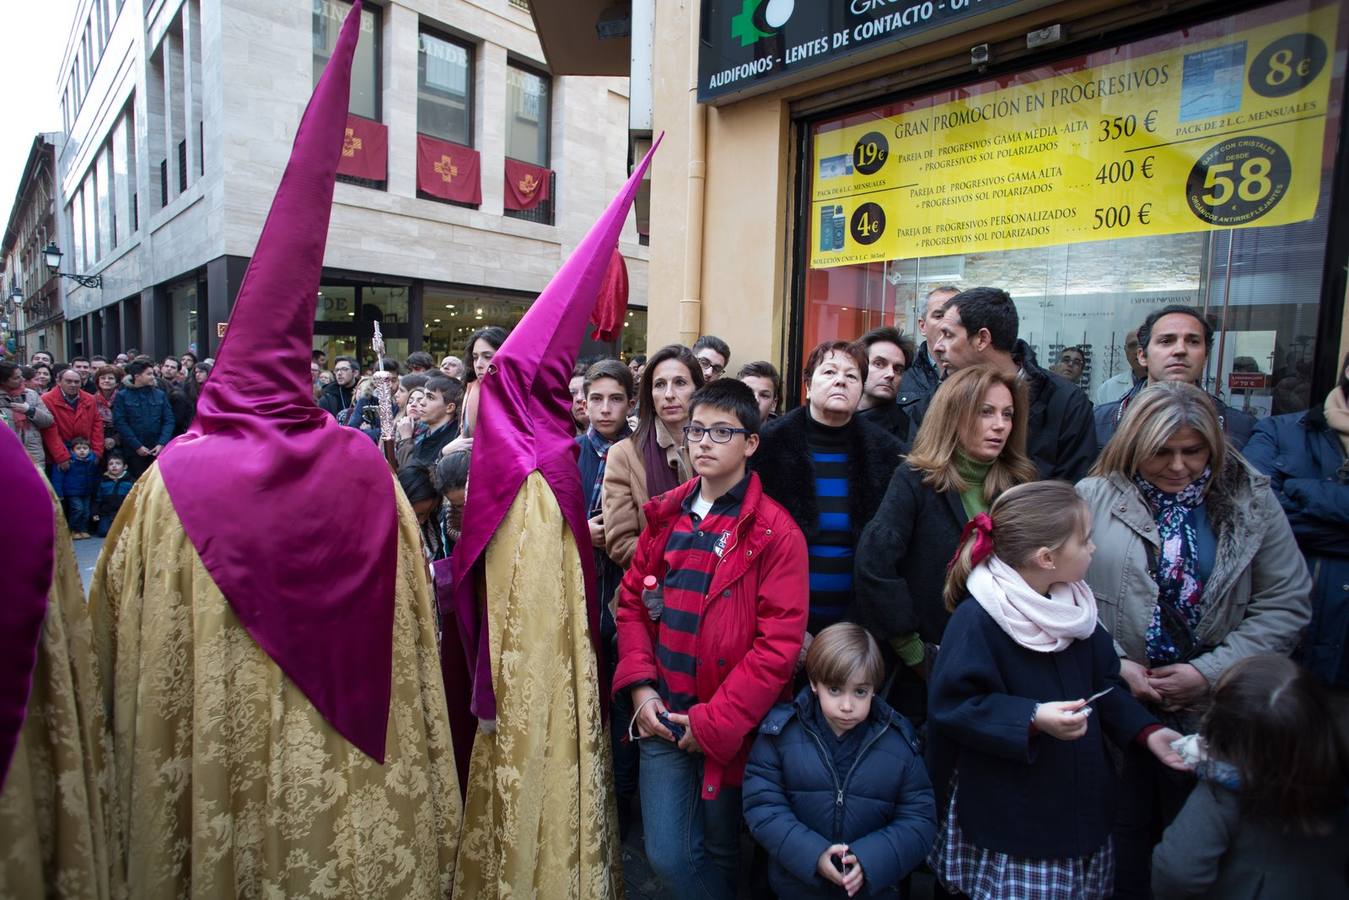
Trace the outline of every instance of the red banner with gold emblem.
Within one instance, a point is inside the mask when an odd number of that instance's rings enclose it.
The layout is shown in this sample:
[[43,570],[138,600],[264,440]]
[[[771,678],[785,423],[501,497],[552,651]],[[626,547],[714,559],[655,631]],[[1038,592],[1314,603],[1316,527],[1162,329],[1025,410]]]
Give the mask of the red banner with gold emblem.
[[384,182],[387,178],[387,163],[388,151],[387,126],[380,122],[348,114],[342,153],[337,170],[340,175]]
[[417,139],[417,186],[420,191],[438,198],[473,205],[481,204],[482,195],[481,188],[480,155],[475,149],[418,134]]
[[504,208],[511,210],[527,210],[535,208],[538,204],[548,199],[551,174],[551,170],[506,157],[505,164],[505,187]]

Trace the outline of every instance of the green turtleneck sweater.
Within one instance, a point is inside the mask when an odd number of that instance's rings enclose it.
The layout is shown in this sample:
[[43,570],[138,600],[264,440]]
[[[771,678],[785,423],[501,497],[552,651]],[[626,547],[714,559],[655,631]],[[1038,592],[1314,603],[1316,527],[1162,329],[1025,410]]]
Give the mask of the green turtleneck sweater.
[[[982,463],[972,459],[957,449],[955,457],[956,470],[967,487],[959,495],[967,519],[971,519],[980,512],[988,512],[989,505],[984,498],[984,485],[991,463]],[[917,633],[892,637],[891,644],[903,663],[910,666],[917,666],[923,662],[925,655],[925,649],[922,641]]]
[[984,498],[984,486],[986,477],[992,463],[984,463],[971,459],[958,449],[954,458],[957,472],[966,485],[966,489],[960,492],[960,498],[967,519],[971,519],[980,512],[987,512],[990,506]]

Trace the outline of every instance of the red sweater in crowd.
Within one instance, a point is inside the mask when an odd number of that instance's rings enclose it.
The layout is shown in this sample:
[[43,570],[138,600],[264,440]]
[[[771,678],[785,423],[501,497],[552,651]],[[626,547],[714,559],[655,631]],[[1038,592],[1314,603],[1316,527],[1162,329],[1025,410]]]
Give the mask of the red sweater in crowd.
[[58,385],[42,395],[42,400],[54,418],[54,424],[42,432],[48,462],[58,465],[71,457],[67,444],[76,437],[88,437],[95,458],[101,458],[104,448],[104,428],[102,420],[98,413],[94,396],[79,390],[76,408],[72,408]]

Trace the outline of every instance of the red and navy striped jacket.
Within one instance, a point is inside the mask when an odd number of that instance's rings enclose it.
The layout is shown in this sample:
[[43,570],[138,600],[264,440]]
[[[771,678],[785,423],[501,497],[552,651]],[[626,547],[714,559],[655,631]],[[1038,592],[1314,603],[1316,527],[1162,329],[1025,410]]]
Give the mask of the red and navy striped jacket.
[[664,554],[666,572],[663,582],[664,611],[659,622],[657,645],[657,688],[668,710],[684,714],[696,704],[696,641],[704,604],[718,564],[731,543],[748,482],[747,476],[722,497],[715,500],[706,517],[700,518],[691,509],[699,494],[698,490],[691,491],[680,504],[681,515],[676,519],[666,544]]
[[[790,681],[805,632],[809,599],[808,551],[801,531],[783,508],[764,493],[757,473],[744,482],[744,495],[729,538],[714,564],[706,591],[698,595],[698,624],[677,650],[692,657],[692,695],[695,701],[686,711],[693,734],[704,754],[702,798],[716,798],[723,783],[739,786],[757,725],[777,701],[790,699]],[[651,621],[641,598],[643,579],[649,575],[668,582],[667,550],[681,519],[687,519],[684,504],[700,487],[696,478],[648,502],[643,508],[647,523],[619,590],[618,626],[619,660],[613,683],[615,692],[645,683],[659,685],[662,664],[658,657],[662,631],[672,635],[676,630]],[[664,603],[684,611],[686,598],[674,598],[667,583]]]

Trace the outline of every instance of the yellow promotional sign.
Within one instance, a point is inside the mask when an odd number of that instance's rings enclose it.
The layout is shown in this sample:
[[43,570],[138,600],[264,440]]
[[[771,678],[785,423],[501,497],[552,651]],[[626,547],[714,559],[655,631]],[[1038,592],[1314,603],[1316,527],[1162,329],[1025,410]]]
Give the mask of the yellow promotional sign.
[[1220,38],[1027,83],[815,135],[812,180],[811,267],[821,268],[884,260],[978,252],[1224,228],[1282,225],[1312,218],[1316,212],[1338,8],[1332,4],[1308,13]]

